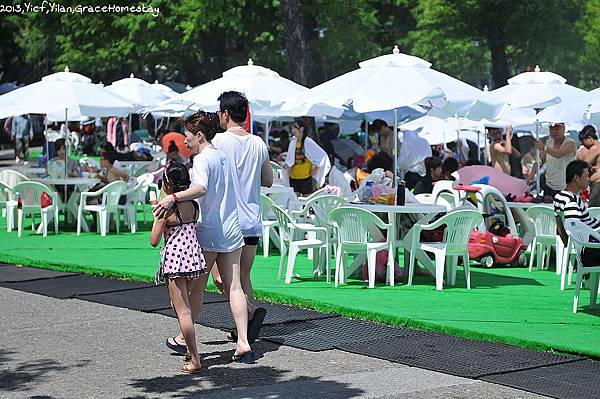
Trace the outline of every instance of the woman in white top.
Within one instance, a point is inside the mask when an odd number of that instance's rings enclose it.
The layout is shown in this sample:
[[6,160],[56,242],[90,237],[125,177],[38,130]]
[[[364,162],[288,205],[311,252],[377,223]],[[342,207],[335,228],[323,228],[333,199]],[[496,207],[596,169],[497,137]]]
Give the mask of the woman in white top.
[[[155,207],[154,212],[159,217],[171,211],[175,202],[198,199],[201,212],[201,221],[196,225],[197,237],[203,251],[208,269],[216,262],[223,282],[223,288],[229,300],[231,309],[238,333],[236,350],[232,360],[236,362],[254,363],[254,355],[248,342],[247,335],[248,316],[246,298],[242,289],[240,279],[240,259],[244,241],[239,223],[232,171],[224,154],[213,147],[210,141],[215,137],[218,121],[215,114],[198,111],[185,121],[185,142],[192,154],[194,154],[190,188],[165,198]],[[203,301],[203,295],[208,277],[208,272],[198,279],[198,284],[189,292],[190,305],[193,316],[199,314]],[[174,338],[177,344],[184,339],[180,336]]]
[[324,185],[325,179],[331,168],[331,164],[327,154],[314,140],[309,137],[309,126],[301,119],[296,119],[292,125],[291,131],[293,136],[290,142],[286,159],[282,166],[284,171],[284,182],[288,176],[290,186],[298,193],[305,195],[311,194],[315,188],[318,189]]

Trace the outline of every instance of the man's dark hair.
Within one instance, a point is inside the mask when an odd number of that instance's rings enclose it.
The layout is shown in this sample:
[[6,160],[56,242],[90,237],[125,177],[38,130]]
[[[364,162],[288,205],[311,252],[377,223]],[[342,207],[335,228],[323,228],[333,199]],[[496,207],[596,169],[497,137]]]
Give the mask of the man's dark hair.
[[116,152],[112,151],[108,151],[103,153],[102,158],[107,161],[112,165],[113,165],[116,159]]
[[424,160],[424,164],[426,169],[426,174],[431,174],[432,170],[442,166],[442,162],[440,158],[432,156],[433,157],[429,157]]
[[580,131],[579,136],[579,140],[581,143],[584,139],[589,138],[596,140],[598,139],[595,127],[591,125],[587,125]]
[[114,152],[115,150],[115,149],[112,143],[108,142],[106,142],[101,144],[100,143],[99,149],[104,152]]
[[185,122],[185,129],[194,135],[197,135],[200,131],[209,142],[215,137],[217,130],[218,122],[218,118],[216,114],[199,110],[188,118]]
[[371,173],[374,169],[381,168],[385,170],[393,170],[393,160],[391,156],[384,152],[380,152],[375,155],[369,159],[366,166],[367,172]]
[[220,103],[220,112],[228,111],[230,117],[234,122],[238,123],[242,123],[246,120],[248,108],[248,101],[244,94],[236,91],[228,91],[223,93],[217,98]]
[[567,165],[566,172],[566,184],[570,184],[576,176],[582,176],[584,170],[588,169],[588,165],[587,162],[580,160],[574,160]]
[[459,165],[458,161],[454,158],[453,157],[449,157],[444,160],[442,164],[442,168],[443,174],[447,176],[456,171],[459,169]]

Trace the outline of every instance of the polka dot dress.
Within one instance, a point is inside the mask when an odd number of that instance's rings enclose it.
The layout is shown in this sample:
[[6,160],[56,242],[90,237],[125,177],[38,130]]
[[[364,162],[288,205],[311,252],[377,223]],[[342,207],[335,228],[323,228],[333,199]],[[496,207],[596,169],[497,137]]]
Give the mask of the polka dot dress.
[[194,279],[207,272],[205,260],[196,236],[195,222],[193,222],[179,224],[175,226],[167,226],[164,233],[165,245],[161,251],[161,261],[159,271],[157,272],[156,279],[157,284],[170,279],[179,278]]

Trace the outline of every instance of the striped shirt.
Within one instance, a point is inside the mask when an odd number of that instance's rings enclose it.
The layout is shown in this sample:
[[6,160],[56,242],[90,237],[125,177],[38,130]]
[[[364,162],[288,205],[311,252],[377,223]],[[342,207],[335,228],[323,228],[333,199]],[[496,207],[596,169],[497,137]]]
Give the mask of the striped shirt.
[[557,216],[561,216],[564,220],[569,219],[577,219],[594,229],[598,229],[600,226],[600,220],[597,219],[590,216],[586,205],[580,196],[565,190],[563,190],[555,195],[553,204],[556,217]]

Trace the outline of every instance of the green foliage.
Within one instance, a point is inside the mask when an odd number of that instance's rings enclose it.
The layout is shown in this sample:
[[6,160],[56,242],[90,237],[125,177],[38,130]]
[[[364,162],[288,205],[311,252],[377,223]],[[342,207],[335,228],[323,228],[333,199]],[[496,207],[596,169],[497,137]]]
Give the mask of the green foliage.
[[[491,80],[490,27],[498,28],[501,33],[510,75],[521,72],[525,67],[539,65],[544,70],[552,70],[566,77],[570,83],[589,89],[600,85],[598,77],[600,61],[600,0],[532,0],[525,2],[514,0],[301,0],[301,8],[308,35],[311,65],[311,81],[315,84],[356,68],[358,62],[390,51],[397,44],[402,51],[427,59],[437,69],[480,87]],[[289,78],[288,62],[278,0],[151,0],[144,3],[160,9],[160,15],[125,13],[85,14],[51,13],[5,14],[0,21],[0,79],[31,82],[52,71],[62,70],[66,64],[75,71],[107,83],[133,74],[147,80],[167,78],[195,85],[219,77],[224,70],[245,63],[250,56],[258,64],[271,68]],[[126,0],[111,1],[117,5],[143,4]],[[164,77],[154,67],[159,64],[168,66]],[[85,5],[104,5],[104,0],[88,0]],[[328,28],[320,39],[316,27]],[[77,4],[73,1],[64,1],[60,4]]]

